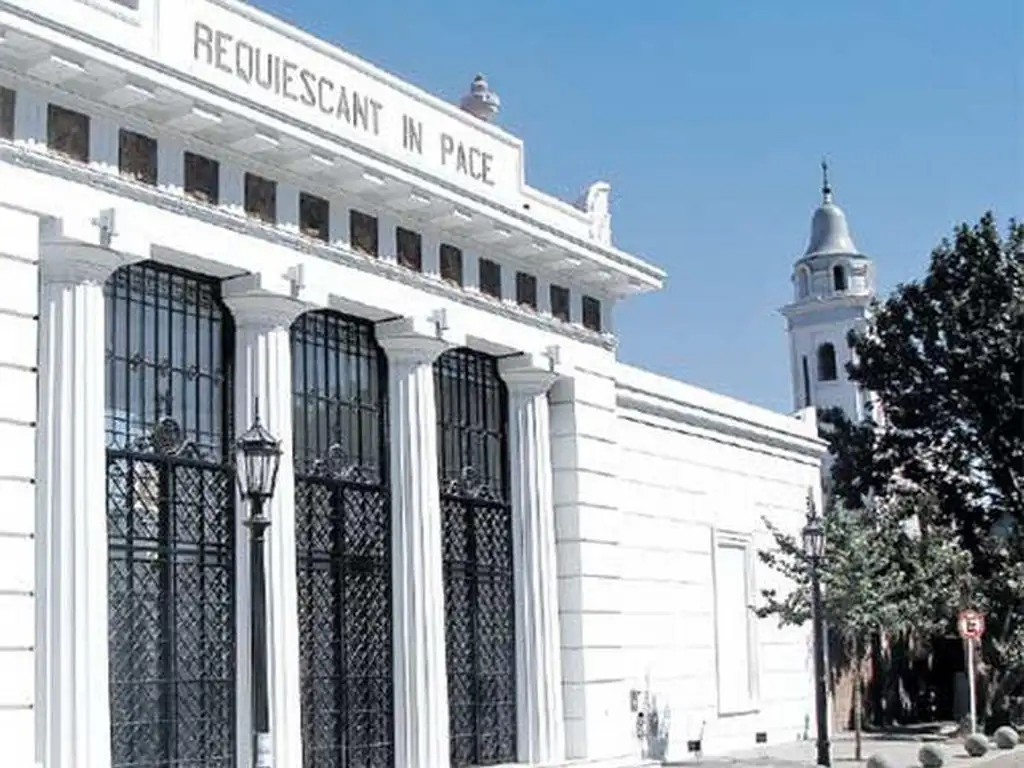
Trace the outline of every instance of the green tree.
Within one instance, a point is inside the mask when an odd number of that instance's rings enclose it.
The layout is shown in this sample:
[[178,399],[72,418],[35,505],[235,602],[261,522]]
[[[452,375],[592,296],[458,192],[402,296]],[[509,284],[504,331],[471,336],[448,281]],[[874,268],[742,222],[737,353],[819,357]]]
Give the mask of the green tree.
[[[914,511],[925,507],[928,500],[918,493],[891,489],[891,493],[879,504],[867,498],[859,507],[844,508],[831,502],[824,513],[825,550],[818,565],[823,589],[823,610],[831,636],[840,642],[843,656],[831,659],[834,676],[850,663],[856,669],[853,704],[857,760],[861,752],[862,681],[860,672],[865,652],[876,634],[902,635],[916,631],[931,632],[948,618],[950,598],[970,570],[970,556],[948,537],[929,536],[908,522],[918,519]],[[775,547],[758,553],[761,561],[787,578],[794,588],[782,596],[774,589],[762,590],[763,603],[757,611],[761,617],[775,616],[784,625],[801,625],[811,618],[810,587],[810,562],[799,535],[786,534],[765,518],[765,524],[774,539]]]
[[[1024,226],[1011,220],[1004,238],[990,212],[972,226],[962,224],[933,251],[925,278],[898,286],[887,300],[875,306],[866,332],[850,338],[855,361],[847,367],[849,378],[878,399],[881,423],[852,424],[836,411],[825,415],[833,452],[832,491],[845,503],[854,503],[869,489],[880,490],[897,479],[918,489],[931,500],[921,528],[931,540],[955,542],[971,555],[971,576],[955,588],[963,607],[974,606],[986,612],[988,628],[981,647],[988,684],[984,712],[994,719],[1005,718],[1010,694],[1024,682]],[[952,634],[953,613],[939,631]]]

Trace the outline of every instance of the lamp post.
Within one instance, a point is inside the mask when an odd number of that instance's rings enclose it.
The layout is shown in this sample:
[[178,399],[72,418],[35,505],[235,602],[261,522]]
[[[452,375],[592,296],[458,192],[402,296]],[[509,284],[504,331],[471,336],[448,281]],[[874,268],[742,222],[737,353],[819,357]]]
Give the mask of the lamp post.
[[237,457],[236,474],[241,496],[249,504],[249,516],[245,522],[251,533],[250,562],[251,584],[251,639],[253,730],[253,768],[271,768],[272,764],[268,704],[266,604],[264,553],[265,533],[271,522],[264,512],[266,502],[273,496],[281,454],[280,442],[263,427],[259,419],[257,402],[254,424],[237,440]]
[[813,498],[813,493],[809,491],[807,499],[807,523],[803,531],[804,550],[810,565],[814,651],[816,716],[817,724],[817,765],[831,767],[828,716],[828,673],[826,663],[825,639],[826,635],[820,576],[820,566],[825,547],[825,532]]

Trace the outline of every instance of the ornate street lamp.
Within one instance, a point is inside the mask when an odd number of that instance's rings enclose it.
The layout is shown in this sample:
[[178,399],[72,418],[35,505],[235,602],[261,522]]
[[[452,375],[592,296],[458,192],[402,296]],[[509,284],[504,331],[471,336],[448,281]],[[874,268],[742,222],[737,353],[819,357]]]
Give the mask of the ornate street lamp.
[[245,522],[251,533],[250,561],[251,581],[251,626],[253,709],[253,730],[254,768],[272,768],[272,758],[268,705],[266,604],[264,553],[265,533],[271,522],[264,512],[265,504],[273,496],[282,452],[279,441],[264,428],[259,419],[257,402],[254,424],[238,439],[236,449],[237,453],[236,474],[241,496],[249,504],[249,516]]
[[812,596],[812,612],[814,647],[815,688],[817,730],[817,765],[831,767],[828,716],[828,676],[825,643],[826,634],[820,575],[820,567],[825,548],[825,532],[813,498],[813,491],[809,490],[807,498],[807,523],[803,531],[804,550],[809,560]]

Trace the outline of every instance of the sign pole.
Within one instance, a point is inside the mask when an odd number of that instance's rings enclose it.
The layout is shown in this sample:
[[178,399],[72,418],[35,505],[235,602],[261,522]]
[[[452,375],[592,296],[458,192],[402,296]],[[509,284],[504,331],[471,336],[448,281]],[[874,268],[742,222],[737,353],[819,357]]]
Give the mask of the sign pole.
[[975,642],[974,638],[966,638],[967,650],[967,665],[969,692],[970,724],[970,732],[972,736],[976,733],[976,698],[975,679],[974,646]]
[[969,702],[970,734],[974,735],[976,731],[977,714],[976,705],[975,662],[975,644],[983,635],[985,631],[985,618],[983,614],[977,611],[968,609],[961,612],[958,618],[958,630],[961,637],[966,644],[966,669],[969,691]]

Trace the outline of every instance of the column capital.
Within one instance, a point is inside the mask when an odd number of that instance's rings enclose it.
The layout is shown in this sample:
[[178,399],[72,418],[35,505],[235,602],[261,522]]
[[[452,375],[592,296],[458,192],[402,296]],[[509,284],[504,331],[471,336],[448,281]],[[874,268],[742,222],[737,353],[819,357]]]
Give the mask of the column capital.
[[546,356],[529,353],[514,356],[501,359],[498,364],[499,373],[509,390],[510,394],[537,395],[546,393],[560,377],[555,362]]
[[430,365],[442,354],[450,349],[465,345],[465,335],[448,328],[444,318],[418,317],[403,317],[376,323],[376,337],[379,344],[385,351],[390,362],[417,362]]
[[111,208],[100,211],[93,217],[69,218],[46,217],[40,220],[40,269],[43,282],[59,284],[103,283],[120,267],[148,259],[151,254],[151,243],[137,232],[122,234],[116,228],[116,210]]
[[260,275],[246,275],[225,281],[222,290],[222,298],[234,317],[236,327],[269,330],[277,328],[289,329],[296,318],[305,312],[316,307],[293,297],[262,288]]

